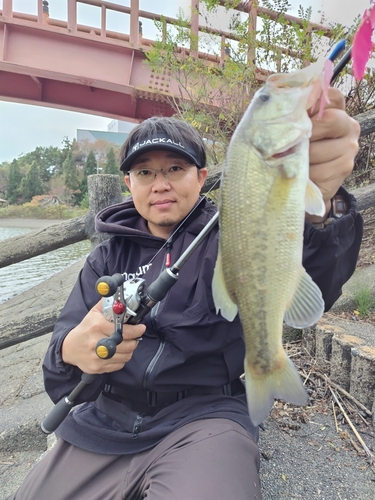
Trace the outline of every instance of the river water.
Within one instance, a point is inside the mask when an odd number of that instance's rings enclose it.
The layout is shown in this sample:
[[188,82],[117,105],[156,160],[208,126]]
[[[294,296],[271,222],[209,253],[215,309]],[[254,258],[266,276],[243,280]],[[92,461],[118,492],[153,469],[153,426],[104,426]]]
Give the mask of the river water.
[[[10,298],[23,292],[33,287],[54,275],[88,254],[91,249],[91,244],[88,239],[47,253],[0,269],[0,303],[4,302]],[[0,221],[0,241],[35,230],[35,227],[1,227],[1,219]]]

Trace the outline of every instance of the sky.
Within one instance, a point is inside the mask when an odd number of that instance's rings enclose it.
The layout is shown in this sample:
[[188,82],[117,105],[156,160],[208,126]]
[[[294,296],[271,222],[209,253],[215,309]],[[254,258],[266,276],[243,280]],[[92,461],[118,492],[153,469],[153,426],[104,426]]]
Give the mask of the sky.
[[[66,135],[70,140],[76,137],[76,129],[105,130],[112,119],[82,113],[4,101],[0,101],[0,162],[9,161],[40,146],[46,147],[51,146],[61,147],[63,139]],[[348,24],[357,14],[362,14],[369,5],[370,0],[318,0],[303,1],[299,0],[288,0],[292,7],[291,14],[297,15],[298,4],[303,4],[305,8],[310,4],[313,9],[313,21],[319,22],[323,10],[327,20]],[[140,10],[155,12],[173,17],[177,16],[179,7],[183,7],[185,14],[189,13],[190,0],[164,0],[160,3],[153,0],[140,0]],[[100,19],[99,10],[89,5],[79,4],[78,15],[78,23],[99,26]],[[50,18],[67,20],[67,0],[49,0]],[[13,0],[13,11],[37,14],[37,0]],[[113,17],[108,17],[107,28],[115,31],[119,18]],[[156,29],[150,23],[144,27],[144,35],[152,39],[151,32]],[[131,0],[112,0],[113,3],[129,6]],[[0,0],[0,9],[2,9],[2,0]]]

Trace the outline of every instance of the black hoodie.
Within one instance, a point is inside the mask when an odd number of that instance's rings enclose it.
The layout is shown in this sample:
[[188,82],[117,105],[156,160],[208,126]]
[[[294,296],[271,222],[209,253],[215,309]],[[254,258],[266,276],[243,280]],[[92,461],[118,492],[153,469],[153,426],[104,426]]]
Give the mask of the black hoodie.
[[[211,291],[211,285],[218,247],[218,226],[215,227],[181,269],[178,280],[162,301],[156,305],[143,321],[147,328],[131,360],[118,372],[97,376],[95,382],[86,387],[77,403],[86,402],[69,414],[56,433],[68,442],[85,449],[99,453],[118,454],[135,453],[153,446],[176,428],[201,418],[228,418],[238,422],[257,439],[257,430],[250,421],[243,389],[237,380],[243,372],[243,363],[245,352],[241,326],[237,316],[232,323],[216,314]],[[96,224],[97,230],[114,234],[111,238],[97,246],[89,256],[57,322],[43,366],[46,390],[55,404],[79,383],[82,371],[62,362],[61,345],[68,332],[77,325],[100,298],[95,289],[95,283],[100,276],[126,272],[126,279],[141,275],[149,286],[165,267],[166,254],[170,253],[172,265],[212,217],[216,210],[212,204],[204,199],[172,239],[172,245],[163,246],[166,241],[149,233],[145,220],[140,217],[130,199],[121,204],[110,207],[98,214]],[[354,199],[345,193],[350,203],[349,213],[320,232],[307,224],[305,230],[304,265],[322,290],[324,300],[329,308],[341,293],[341,287],[354,271],[362,233],[362,220],[356,212]],[[175,402],[166,406],[149,407],[150,399],[166,393],[178,395]],[[122,394],[131,395],[126,399],[108,394],[108,386],[118,388]],[[227,388],[232,382],[232,394],[226,390],[216,394],[218,388]],[[215,390],[202,396],[207,387]]]

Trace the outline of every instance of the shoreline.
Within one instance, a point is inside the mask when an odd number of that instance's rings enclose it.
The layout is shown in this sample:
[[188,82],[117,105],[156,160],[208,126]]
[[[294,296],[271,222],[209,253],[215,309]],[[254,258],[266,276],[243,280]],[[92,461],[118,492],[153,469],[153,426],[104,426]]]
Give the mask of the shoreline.
[[0,228],[3,227],[29,228],[38,229],[44,228],[52,225],[57,224],[64,222],[64,219],[45,219],[23,218],[0,218]]

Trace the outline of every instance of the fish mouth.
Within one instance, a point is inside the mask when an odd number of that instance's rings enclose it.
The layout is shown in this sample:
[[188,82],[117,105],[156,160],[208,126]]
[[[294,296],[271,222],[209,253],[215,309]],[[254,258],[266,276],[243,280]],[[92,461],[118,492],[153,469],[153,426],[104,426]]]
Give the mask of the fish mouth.
[[286,149],[277,152],[270,156],[269,157],[268,159],[278,159],[286,157],[296,153],[300,150],[302,142],[303,142],[300,137],[297,141],[292,144],[289,144]]
[[293,145],[295,146],[290,147],[286,150],[275,154],[271,156],[271,158],[276,159],[285,157],[295,153],[298,149],[297,145]]

